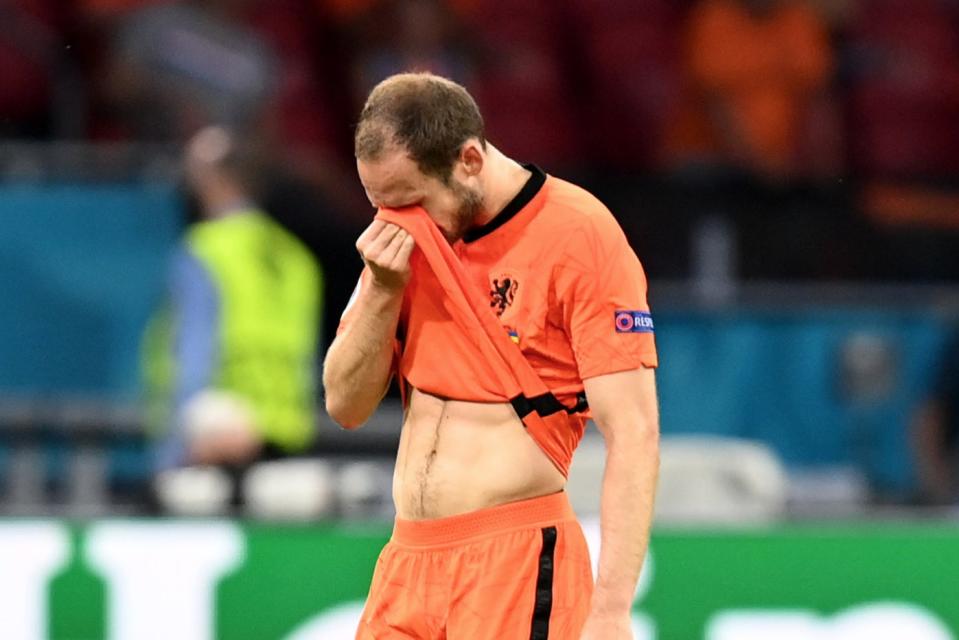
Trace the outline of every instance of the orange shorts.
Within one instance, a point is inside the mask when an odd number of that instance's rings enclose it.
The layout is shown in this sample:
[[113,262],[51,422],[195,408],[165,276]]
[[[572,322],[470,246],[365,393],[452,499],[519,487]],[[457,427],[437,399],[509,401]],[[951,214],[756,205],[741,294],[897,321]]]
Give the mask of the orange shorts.
[[556,494],[493,507],[461,515],[425,521],[396,520],[393,535],[378,559],[368,599],[356,636],[357,640],[577,640],[588,612],[593,583],[589,553],[581,530],[565,493]]

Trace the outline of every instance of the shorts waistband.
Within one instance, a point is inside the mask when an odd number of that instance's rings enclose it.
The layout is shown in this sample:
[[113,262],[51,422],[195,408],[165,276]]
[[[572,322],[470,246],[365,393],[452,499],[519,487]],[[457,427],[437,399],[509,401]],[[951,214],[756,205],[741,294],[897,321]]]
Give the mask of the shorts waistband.
[[496,506],[448,517],[426,520],[407,520],[396,518],[391,540],[399,545],[418,547],[444,546],[513,530],[543,526],[569,520],[575,520],[575,515],[566,493],[562,492]]

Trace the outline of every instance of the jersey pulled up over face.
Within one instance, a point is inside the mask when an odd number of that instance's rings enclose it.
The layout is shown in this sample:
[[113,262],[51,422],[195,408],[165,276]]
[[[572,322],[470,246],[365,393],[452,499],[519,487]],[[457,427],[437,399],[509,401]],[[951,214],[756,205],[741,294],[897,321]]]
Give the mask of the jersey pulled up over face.
[[[589,192],[528,165],[532,175],[519,194],[487,226],[472,230],[452,248],[473,279],[476,295],[484,296],[490,308],[550,391],[566,406],[573,406],[584,387],[583,380],[591,377],[657,365],[653,323],[646,298],[647,281],[641,265],[612,214]],[[413,275],[405,293],[397,337],[397,369],[404,382],[420,390],[444,398],[476,402],[509,402],[485,362],[479,361],[470,340],[464,340],[451,319],[456,307],[425,293],[429,289],[420,280],[424,257],[416,250],[412,256]],[[570,438],[578,442],[586,416],[581,413]],[[353,320],[354,309],[348,306],[340,326],[340,332]],[[371,276],[365,269],[359,287]]]

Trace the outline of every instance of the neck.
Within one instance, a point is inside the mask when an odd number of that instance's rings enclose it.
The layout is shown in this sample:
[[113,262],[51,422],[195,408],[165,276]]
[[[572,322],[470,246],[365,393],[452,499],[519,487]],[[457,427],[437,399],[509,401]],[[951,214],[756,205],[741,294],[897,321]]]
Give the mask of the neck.
[[487,160],[488,170],[484,183],[484,196],[482,210],[474,222],[474,226],[482,226],[488,223],[500,213],[505,207],[521,190],[531,175],[529,171],[516,161],[508,157],[490,144]]

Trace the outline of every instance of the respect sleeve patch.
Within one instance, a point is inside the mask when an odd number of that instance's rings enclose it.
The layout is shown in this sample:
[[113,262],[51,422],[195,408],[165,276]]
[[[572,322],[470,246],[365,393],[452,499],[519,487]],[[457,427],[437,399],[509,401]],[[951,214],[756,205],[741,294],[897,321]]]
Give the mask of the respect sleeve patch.
[[615,331],[618,333],[654,333],[654,325],[652,317],[649,312],[642,311],[616,310],[614,316]]

